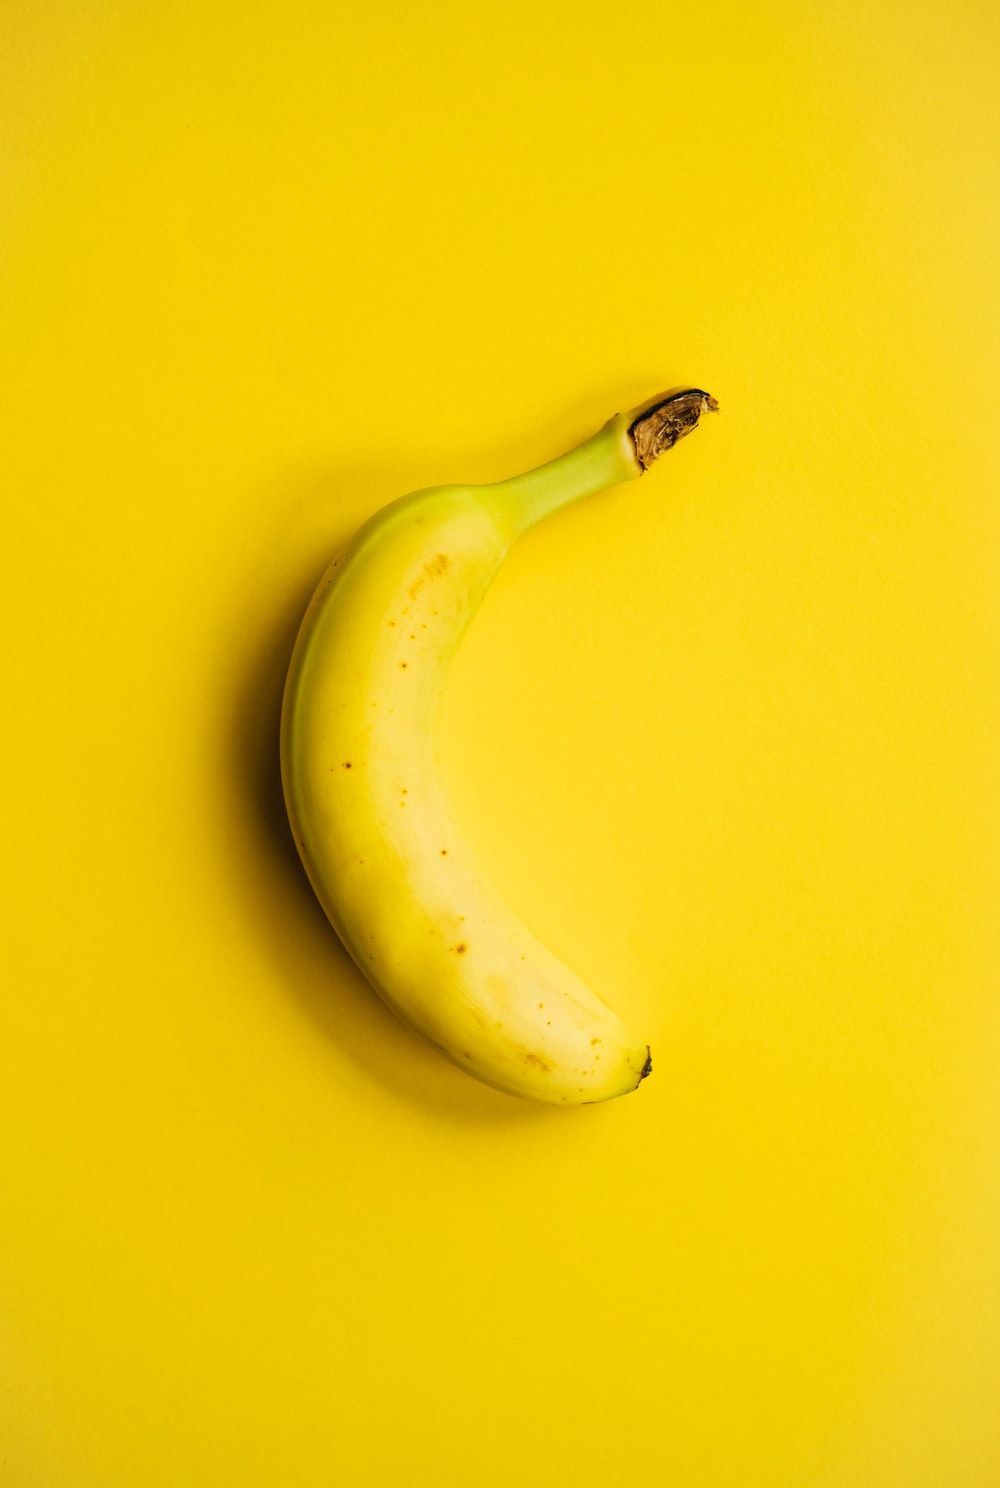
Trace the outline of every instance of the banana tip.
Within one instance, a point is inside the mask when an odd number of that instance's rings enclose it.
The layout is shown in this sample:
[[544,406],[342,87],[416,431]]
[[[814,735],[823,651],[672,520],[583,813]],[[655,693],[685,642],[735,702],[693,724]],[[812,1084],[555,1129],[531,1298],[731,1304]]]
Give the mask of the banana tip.
[[646,1059],[639,1077],[639,1083],[650,1075],[653,1067],[650,1048],[647,1045]]
[[640,473],[648,469],[659,456],[696,428],[703,412],[719,412],[718,399],[701,389],[687,387],[675,389],[655,397],[628,414],[628,434],[632,444],[635,460]]

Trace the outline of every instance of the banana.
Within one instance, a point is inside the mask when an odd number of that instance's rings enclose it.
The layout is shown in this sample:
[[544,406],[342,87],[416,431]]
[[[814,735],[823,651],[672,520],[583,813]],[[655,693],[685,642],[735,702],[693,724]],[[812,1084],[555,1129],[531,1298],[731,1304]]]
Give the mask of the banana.
[[534,522],[566,503],[638,475],[718,404],[700,389],[677,389],[617,416],[578,448],[528,473],[493,485],[436,487],[409,494],[377,512],[327,568],[304,618],[290,664],[282,708],[281,759],[285,803],[304,867],[329,919],[360,969],[391,1008],[458,1065],[487,1084],[519,1096],[562,1105],[601,1101],[632,1091],[651,1070],[650,1048],[528,929],[502,898],[456,829],[439,769],[438,731],[445,683],[455,649],[513,541]]

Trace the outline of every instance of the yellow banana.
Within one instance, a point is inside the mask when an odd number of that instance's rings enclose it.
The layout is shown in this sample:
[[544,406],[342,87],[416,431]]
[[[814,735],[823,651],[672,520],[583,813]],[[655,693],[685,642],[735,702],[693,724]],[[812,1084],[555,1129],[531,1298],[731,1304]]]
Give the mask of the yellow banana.
[[328,568],[304,618],[290,665],[282,714],[282,777],[292,829],[308,876],[334,928],[369,981],[396,1012],[470,1074],[503,1091],[555,1104],[601,1101],[633,1090],[651,1069],[649,1046],[533,935],[501,897],[455,828],[439,770],[438,731],[444,685],[457,644],[512,543],[528,526],[569,501],[637,476],[717,403],[701,390],[680,388],[612,418],[595,436],[559,459],[493,486],[440,486],[410,494],[376,512]]

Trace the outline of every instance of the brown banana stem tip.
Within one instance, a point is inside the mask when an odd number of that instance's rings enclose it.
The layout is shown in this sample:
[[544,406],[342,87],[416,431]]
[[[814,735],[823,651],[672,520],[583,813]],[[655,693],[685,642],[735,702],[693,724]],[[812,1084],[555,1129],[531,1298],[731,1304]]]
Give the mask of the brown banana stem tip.
[[717,412],[719,406],[716,398],[700,389],[683,388],[658,395],[637,410],[628,430],[641,471],[646,471],[664,451],[671,448],[676,442],[696,428],[704,411]]

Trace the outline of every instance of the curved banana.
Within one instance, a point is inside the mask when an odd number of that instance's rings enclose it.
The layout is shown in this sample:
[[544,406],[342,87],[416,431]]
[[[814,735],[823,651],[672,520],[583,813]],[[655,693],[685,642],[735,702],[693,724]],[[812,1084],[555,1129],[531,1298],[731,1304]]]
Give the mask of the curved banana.
[[405,496],[376,513],[328,568],[306,613],[291,660],[282,713],[282,778],[292,829],[308,876],[333,926],[365,976],[397,1013],[470,1074],[509,1093],[558,1104],[605,1100],[634,1089],[651,1069],[649,1050],[590,989],[537,939],[500,896],[456,831],[440,779],[437,737],[444,685],[455,648],[514,539],[535,521],[569,501],[639,475],[717,403],[700,389],[665,393],[610,421],[580,448],[523,475],[491,486],[441,486]]

